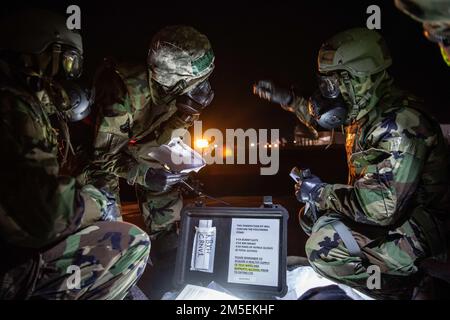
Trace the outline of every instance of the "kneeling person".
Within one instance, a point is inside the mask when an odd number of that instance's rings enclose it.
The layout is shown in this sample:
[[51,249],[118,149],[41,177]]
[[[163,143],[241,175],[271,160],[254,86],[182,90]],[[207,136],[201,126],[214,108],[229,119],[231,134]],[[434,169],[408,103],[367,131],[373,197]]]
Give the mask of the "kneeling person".
[[[338,34],[323,44],[319,52],[318,65],[319,93],[314,95],[309,101],[286,90],[278,88],[270,81],[259,82],[254,88],[255,93],[264,98],[279,103],[286,109],[293,112],[316,134],[315,128],[317,124],[329,130],[341,126],[345,127],[347,159],[349,170],[348,184],[325,184],[319,177],[312,175],[304,179],[297,187],[296,195],[299,200],[308,204],[309,209],[300,212],[301,225],[310,236],[306,244],[306,250],[310,263],[318,273],[333,280],[352,286],[372,296],[383,298],[410,298],[417,279],[418,263],[428,257],[443,257],[445,238],[440,227],[448,212],[448,162],[447,147],[438,123],[421,109],[421,102],[411,95],[396,88],[387,71],[392,62],[383,39],[378,33],[364,29],[353,29]],[[377,266],[373,270],[380,270],[381,288],[368,288],[369,266]]]
[[0,267],[0,299],[122,299],[139,278],[145,267],[149,252],[150,244],[147,234],[133,225],[114,221],[118,210],[114,198],[107,192],[88,185],[78,185],[73,177],[60,175],[61,164],[70,145],[66,121],[80,119],[86,110],[72,109],[67,88],[73,88],[65,78],[76,78],[81,74],[82,60],[82,41],[80,35],[67,29],[64,17],[45,11],[29,11],[11,17],[0,24],[0,143],[2,150],[0,161],[0,245],[2,256]]

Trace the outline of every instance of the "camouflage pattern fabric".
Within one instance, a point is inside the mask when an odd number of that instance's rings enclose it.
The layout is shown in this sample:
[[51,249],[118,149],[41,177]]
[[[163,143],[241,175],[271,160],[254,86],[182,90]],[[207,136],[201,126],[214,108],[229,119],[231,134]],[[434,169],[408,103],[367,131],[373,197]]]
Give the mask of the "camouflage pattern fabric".
[[94,154],[92,160],[78,179],[84,184],[92,184],[99,188],[105,188],[116,194],[119,200],[119,177],[127,180],[128,184],[136,186],[141,209],[152,240],[163,230],[172,228],[174,222],[178,220],[181,208],[181,194],[176,190],[163,194],[155,194],[146,189],[145,177],[149,168],[161,168],[160,164],[148,157],[148,149],[170,141],[172,130],[179,129],[187,129],[191,123],[186,123],[179,118],[176,113],[175,101],[165,104],[160,104],[161,93],[152,81],[149,87],[148,70],[143,66],[136,66],[124,65],[108,62],[99,73],[95,83],[97,95],[95,106],[99,110],[97,134],[94,147]]
[[[133,225],[121,222],[97,222],[73,234],[50,249],[42,253],[41,258],[42,265],[40,275],[31,298],[48,299],[89,299],[102,300],[123,299],[129,290],[137,281],[145,268],[150,248],[148,236],[145,232]],[[69,267],[79,267],[80,273],[80,288],[74,287],[73,271]]]
[[78,179],[84,184],[92,184],[99,188],[105,188],[119,196],[119,178],[127,179],[128,184],[136,186],[141,209],[152,239],[165,230],[170,230],[179,217],[181,206],[181,196],[176,189],[163,194],[154,194],[147,190],[146,175],[149,168],[161,168],[160,164],[148,157],[149,148],[157,147],[170,141],[175,130],[180,135],[192,125],[199,115],[187,117],[176,108],[176,98],[188,92],[210,76],[214,68],[214,55],[208,38],[190,26],[170,26],[162,29],[153,38],[149,50],[147,66],[135,66],[117,63],[112,59],[107,59],[97,73],[94,83],[96,91],[95,107],[98,111],[96,135],[92,160]]
[[[346,127],[346,145],[349,174],[348,184],[328,184],[321,191],[315,205],[322,217],[316,222],[310,220],[310,213],[300,212],[301,225],[310,236],[305,248],[311,264],[317,272],[332,279],[366,291],[367,267],[372,264],[381,267],[382,290],[369,290],[367,294],[383,298],[407,298],[418,270],[416,266],[421,259],[432,256],[443,257],[445,250],[443,233],[440,229],[441,222],[448,214],[448,163],[447,146],[437,122],[420,110],[420,101],[392,86],[392,81],[386,77],[370,100],[356,113],[352,123]],[[351,256],[337,233],[330,224],[334,219],[340,219],[349,226],[363,253],[363,259]],[[353,83],[357,97],[371,85],[365,85],[364,81],[358,80]],[[298,105],[293,107],[301,111]]]
[[0,187],[1,192],[0,205],[0,227],[2,238],[15,245],[40,248],[74,231],[80,226],[84,212],[83,208],[85,201],[93,211],[91,214],[99,219],[107,205],[107,199],[97,190],[88,186],[82,188],[76,185],[75,178],[58,176],[59,169],[57,135],[46,114],[41,108],[37,100],[26,92],[4,87],[0,97],[1,104],[0,109],[1,114],[0,137],[5,156],[0,158],[2,180]]
[[[370,296],[381,299],[410,299],[415,285],[418,285],[417,270],[416,261],[426,258],[430,251],[419,226],[414,220],[408,221],[398,228],[388,233],[379,233],[372,237],[368,236],[367,230],[360,232],[355,231],[351,223],[347,223],[357,243],[361,249],[363,257],[354,256],[350,255],[348,250],[339,235],[331,224],[336,219],[342,220],[342,217],[331,212],[321,216],[311,229],[312,233],[306,244],[306,253],[311,264],[318,273],[330,279],[350,286]],[[380,267],[380,289],[369,289],[367,284],[369,276],[368,268],[373,265]]]
[[214,70],[214,55],[208,38],[193,28],[188,26],[170,26],[163,29],[156,34],[152,40],[152,44],[149,52],[148,63],[151,68],[151,73],[153,80],[166,87],[171,88],[181,81],[192,82],[209,75]]
[[160,236],[166,232],[175,231],[176,224],[180,219],[180,213],[183,206],[183,201],[181,193],[179,190],[175,189],[169,191],[161,194],[155,194],[150,192],[141,186],[137,185],[136,187],[139,206],[140,210],[143,215],[145,223],[151,231],[150,235],[152,240],[156,240]]
[[[89,226],[105,217],[111,202],[102,192],[90,185],[80,186],[71,176],[59,176],[60,168],[58,154],[58,132],[53,128],[49,118],[42,105],[35,95],[30,93],[9,77],[1,73],[3,83],[0,87],[0,143],[2,147],[2,156],[0,160],[0,168],[2,179],[0,185],[0,246],[2,253],[2,263],[0,267],[0,297],[7,299],[23,299],[39,295],[35,290],[37,284],[43,280],[41,272],[41,255],[42,251],[53,252],[52,260],[57,261],[62,251],[53,245],[65,239],[75,245],[74,240],[83,238],[83,254],[88,255],[90,248],[95,248],[89,256],[91,260],[106,262],[111,251],[116,255],[116,259],[112,259],[102,267],[115,271],[116,278],[103,275],[99,286],[109,286],[109,293],[103,297],[118,297],[133,284],[132,276],[138,277],[138,271],[129,272],[122,266],[138,266],[144,262],[148,253],[149,242],[135,229],[118,225],[104,225],[111,226],[103,231],[101,225],[97,225],[98,232],[86,237],[73,234],[82,227]],[[98,244],[106,243],[106,231],[115,232],[115,239],[123,237],[124,241],[116,251]],[[57,296],[48,293],[47,298],[74,297],[61,289]],[[95,272],[89,278],[92,287],[97,285]],[[119,274],[119,269],[127,274],[123,279]],[[137,245],[136,250],[132,248],[128,251],[130,244]],[[120,252],[129,253],[118,259]],[[103,237],[95,240],[94,235]],[[114,284],[115,278],[119,283]],[[130,238],[130,231],[134,237]]]

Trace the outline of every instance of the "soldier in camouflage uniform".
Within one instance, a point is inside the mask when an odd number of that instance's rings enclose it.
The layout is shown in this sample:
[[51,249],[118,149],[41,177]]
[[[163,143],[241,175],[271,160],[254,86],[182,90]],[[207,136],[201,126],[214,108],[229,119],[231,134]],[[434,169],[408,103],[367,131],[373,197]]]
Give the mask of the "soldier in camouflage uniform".
[[[296,195],[299,200],[308,204],[300,213],[301,226],[310,236],[306,244],[306,251],[312,267],[321,275],[356,288],[372,296],[382,298],[410,298],[418,270],[417,264],[426,257],[442,258],[445,251],[445,239],[440,228],[441,222],[448,213],[448,164],[447,147],[437,122],[420,109],[421,102],[409,94],[397,89],[386,70],[391,64],[391,58],[383,40],[378,33],[365,29],[353,29],[338,34],[322,45],[318,58],[319,84],[320,92],[307,100],[275,85],[269,81],[261,81],[255,85],[254,92],[261,97],[280,104],[286,109],[295,113],[311,130],[313,136],[318,134],[314,127],[318,124],[330,130],[343,124],[346,134],[346,146],[349,177],[347,184],[330,184],[322,182],[319,177],[311,175],[303,180],[297,187]],[[369,275],[368,268],[373,265],[379,267],[381,274],[381,288],[371,290],[366,286]]]
[[97,74],[94,85],[96,93],[95,107],[99,112],[97,124],[94,155],[90,164],[78,179],[101,188],[106,188],[119,197],[119,178],[126,179],[127,183],[135,186],[140,208],[152,240],[157,239],[170,247],[176,245],[175,223],[179,218],[182,202],[181,194],[176,184],[186,176],[170,171],[148,156],[149,149],[170,142],[175,129],[179,137],[198,118],[201,110],[211,103],[213,95],[208,79],[214,68],[214,56],[208,38],[190,26],[170,26],[159,31],[151,41],[147,65],[130,65],[117,63],[111,59],[107,59]]
[[118,208],[111,195],[90,185],[79,186],[73,177],[60,175],[62,148],[68,148],[70,144],[67,134],[67,121],[83,117],[78,112],[62,84],[62,77],[75,78],[80,75],[82,64],[82,44],[80,35],[67,29],[64,17],[49,12],[36,10],[21,13],[5,19],[0,26],[0,143],[2,150],[0,161],[0,248],[2,256],[0,266],[0,299],[122,299],[139,278],[146,264],[150,244],[147,234],[133,225],[113,221]]
[[395,0],[395,5],[406,14],[423,24],[423,29],[425,37],[429,40],[438,44],[443,58],[446,64],[450,67],[450,0]]

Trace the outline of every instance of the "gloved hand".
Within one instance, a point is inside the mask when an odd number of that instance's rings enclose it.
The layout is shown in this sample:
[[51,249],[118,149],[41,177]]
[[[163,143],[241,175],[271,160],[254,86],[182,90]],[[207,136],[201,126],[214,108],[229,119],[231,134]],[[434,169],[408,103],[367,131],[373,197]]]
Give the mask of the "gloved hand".
[[172,173],[164,169],[160,169],[150,168],[147,172],[145,178],[146,187],[151,191],[156,192],[164,192],[169,190],[170,188],[188,177],[188,174],[184,173]]
[[298,200],[299,201],[304,203],[312,201],[315,201],[319,193],[320,189],[326,185],[320,178],[316,176],[311,174],[308,169],[308,173],[304,175],[302,179],[299,183],[295,185],[295,194]]
[[100,221],[116,221],[119,216],[120,218],[120,214],[116,199],[114,195],[110,192],[105,189],[99,189],[99,190],[105,197],[107,201],[106,202],[106,206],[101,209],[101,214]]
[[99,221],[117,221],[120,217],[120,211],[115,196],[110,192],[105,189],[99,189],[91,185],[87,184],[78,190],[76,200],[76,207],[83,211],[82,220],[81,218],[80,228],[83,228]]
[[253,93],[261,98],[269,101],[275,103],[279,104],[285,109],[289,111],[293,111],[291,105],[294,100],[294,96],[293,92],[287,89],[277,87],[272,81],[268,80],[262,80],[253,85]]

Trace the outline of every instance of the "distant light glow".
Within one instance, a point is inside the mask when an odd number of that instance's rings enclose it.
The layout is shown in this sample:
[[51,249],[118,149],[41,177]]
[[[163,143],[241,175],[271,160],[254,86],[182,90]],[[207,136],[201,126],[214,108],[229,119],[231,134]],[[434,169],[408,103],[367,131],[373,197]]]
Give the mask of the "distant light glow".
[[197,139],[195,143],[196,147],[199,148],[204,149],[202,148],[206,148],[210,145],[209,144],[208,140],[204,139]]
[[230,148],[226,148],[224,151],[224,155],[225,157],[229,157],[233,156],[233,152]]

